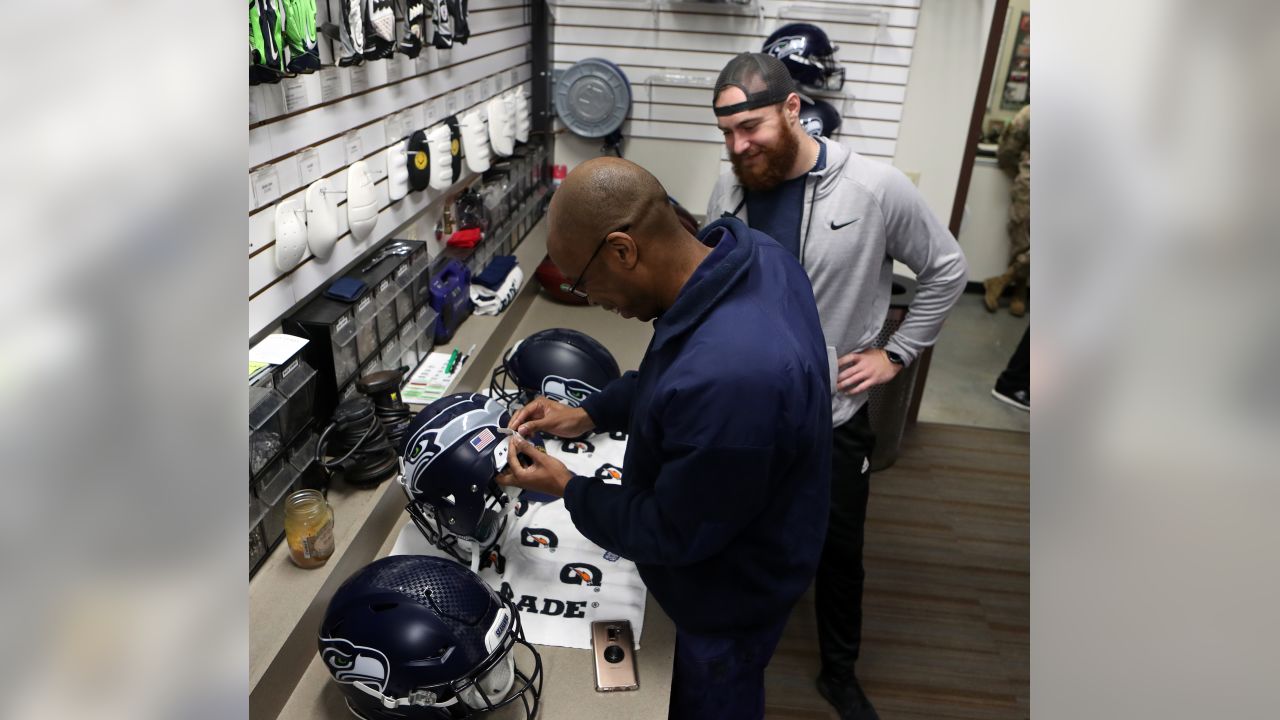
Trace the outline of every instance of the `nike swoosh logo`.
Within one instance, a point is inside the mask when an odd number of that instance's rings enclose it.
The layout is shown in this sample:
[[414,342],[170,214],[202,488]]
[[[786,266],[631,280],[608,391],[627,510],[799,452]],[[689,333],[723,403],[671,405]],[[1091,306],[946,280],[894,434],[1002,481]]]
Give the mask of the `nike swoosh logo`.
[[837,230],[857,222],[861,217],[857,217],[842,224],[836,224],[835,221],[831,221],[830,226],[832,230]]

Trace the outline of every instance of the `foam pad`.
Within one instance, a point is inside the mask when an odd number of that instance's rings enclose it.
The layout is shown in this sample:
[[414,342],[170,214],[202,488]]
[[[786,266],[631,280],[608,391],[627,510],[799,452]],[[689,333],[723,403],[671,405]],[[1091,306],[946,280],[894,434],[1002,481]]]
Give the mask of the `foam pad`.
[[358,242],[367,239],[373,232],[378,220],[377,201],[373,179],[369,174],[367,164],[363,160],[352,163],[347,172],[347,206],[348,222],[351,234]]
[[307,235],[307,246],[320,262],[327,260],[331,255],[339,233],[337,209],[337,195],[325,192],[328,188],[326,179],[322,178],[310,184],[305,194],[308,230]]
[[452,174],[452,178],[451,182],[457,182],[461,176],[462,158],[461,132],[458,118],[455,114],[446,118],[445,122],[450,132],[450,153]]
[[513,122],[514,108],[514,100],[509,104],[504,97],[496,96],[488,101],[486,108],[488,123],[488,135],[494,154],[503,157],[507,157],[513,154],[514,132]]
[[275,258],[277,269],[283,272],[289,271],[300,262],[307,248],[307,229],[303,216],[304,207],[300,197],[278,202],[275,208]]
[[459,121],[464,153],[468,168],[475,173],[481,173],[489,169],[491,156],[485,117],[479,110],[472,110],[460,116]]
[[438,190],[446,189],[452,185],[452,161],[450,149],[453,142],[449,128],[445,125],[438,125],[427,132],[427,141],[429,156],[429,187]]
[[512,91],[515,103],[515,111],[516,119],[515,124],[514,139],[520,143],[527,143],[531,126],[531,115],[529,101],[522,88],[518,88]]
[[417,130],[406,140],[406,162],[409,186],[414,191],[421,191],[426,189],[429,185],[432,166],[426,132],[422,130]]
[[409,184],[407,141],[403,140],[386,148],[385,155],[388,177],[388,192],[390,200],[394,202],[406,196],[408,192]]

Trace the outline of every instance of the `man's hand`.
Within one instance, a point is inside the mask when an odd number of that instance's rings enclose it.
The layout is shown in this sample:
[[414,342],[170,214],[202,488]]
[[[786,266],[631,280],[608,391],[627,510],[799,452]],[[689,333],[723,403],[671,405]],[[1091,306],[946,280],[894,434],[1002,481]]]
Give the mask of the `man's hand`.
[[[495,478],[500,485],[513,486],[559,497],[563,497],[567,484],[573,475],[564,464],[527,441],[518,434],[509,437],[508,467]],[[525,466],[520,458],[521,451],[532,461]]]
[[840,370],[836,385],[837,390],[851,395],[855,395],[890,381],[901,371],[902,367],[890,361],[884,349],[873,349],[865,352],[853,352],[839,358],[838,363]]
[[563,438],[572,438],[580,436],[595,428],[595,423],[583,408],[572,408],[539,395],[514,415],[508,427],[527,437],[539,431]]

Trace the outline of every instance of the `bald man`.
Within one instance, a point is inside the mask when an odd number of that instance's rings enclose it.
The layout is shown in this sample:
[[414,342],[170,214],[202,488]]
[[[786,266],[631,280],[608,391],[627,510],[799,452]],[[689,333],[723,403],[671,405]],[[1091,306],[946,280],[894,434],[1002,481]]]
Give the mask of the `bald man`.
[[828,515],[830,460],[829,366],[812,291],[801,266],[777,243],[733,218],[711,224],[696,238],[681,225],[660,183],[640,166],[617,158],[600,158],[581,164],[566,178],[550,204],[548,252],[574,292],[621,316],[654,323],[654,336],[640,366],[572,409],[539,397],[512,418],[511,458],[525,448],[521,436],[539,431],[570,438],[592,430],[629,432],[621,486],[574,474],[544,453],[526,453],[532,464],[517,461],[501,482],[562,497],[578,530],[604,548],[634,561],[651,593],[673,621],[678,632],[669,717],[746,720],[764,717],[763,675],[791,608],[814,578]]

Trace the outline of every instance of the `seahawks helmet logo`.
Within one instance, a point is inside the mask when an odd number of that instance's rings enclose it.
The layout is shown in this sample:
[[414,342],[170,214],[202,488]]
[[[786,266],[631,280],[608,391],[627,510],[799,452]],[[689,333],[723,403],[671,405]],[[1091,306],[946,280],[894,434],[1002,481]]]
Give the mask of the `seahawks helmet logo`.
[[564,566],[561,571],[560,576],[561,581],[566,584],[593,586],[598,588],[601,584],[602,574],[600,570],[594,566],[583,563],[572,563]]
[[553,375],[548,375],[543,380],[541,390],[542,394],[551,399],[576,409],[591,394],[600,390],[580,380]]
[[781,60],[791,56],[804,53],[806,49],[807,40],[804,36],[799,35],[795,36],[788,36],[780,38],[764,47],[764,52],[772,55]]
[[521,531],[521,545],[529,547],[537,547],[556,548],[558,545],[558,537],[554,532],[548,529],[540,528],[523,528]]
[[820,118],[812,117],[801,117],[801,124],[805,132],[810,135],[816,137],[821,136],[823,132],[823,123]]
[[373,687],[380,693],[386,689],[389,673],[389,663],[385,655],[376,649],[355,645],[346,639],[338,638],[320,638],[321,657],[337,682],[344,683],[362,682]]

